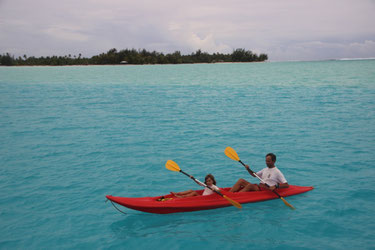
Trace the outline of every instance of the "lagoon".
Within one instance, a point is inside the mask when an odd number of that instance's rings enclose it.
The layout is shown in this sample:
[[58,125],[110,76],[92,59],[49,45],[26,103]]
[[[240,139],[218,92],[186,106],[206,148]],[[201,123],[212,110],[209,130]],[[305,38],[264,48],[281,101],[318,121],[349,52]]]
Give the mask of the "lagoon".
[[[171,65],[32,67],[0,67],[0,249],[93,248],[128,249],[192,249],[196,248],[249,249],[314,249],[373,248],[375,229],[373,221],[375,181],[374,163],[375,133],[375,60],[343,61]],[[125,209],[126,215],[117,212],[105,199],[106,194],[135,197],[160,195],[175,191],[199,188],[195,183],[182,175],[165,169],[165,162],[171,158],[185,171],[202,180],[207,173],[214,173],[219,187],[232,186],[239,177],[255,181],[242,167],[226,157],[223,150],[228,146],[232,146],[253,170],[265,168],[264,155],[272,151],[278,156],[276,164],[282,171],[290,184],[316,187],[313,191],[286,199],[297,209],[291,211],[279,199],[265,202],[245,204],[240,212],[234,207],[197,212],[165,215],[154,215]]]

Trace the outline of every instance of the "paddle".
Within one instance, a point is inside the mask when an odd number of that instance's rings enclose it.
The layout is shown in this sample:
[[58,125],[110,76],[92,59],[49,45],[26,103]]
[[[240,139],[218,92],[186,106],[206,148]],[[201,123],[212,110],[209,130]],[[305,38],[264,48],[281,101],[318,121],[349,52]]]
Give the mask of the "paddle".
[[204,183],[201,182],[192,176],[181,170],[177,163],[171,160],[168,160],[166,164],[166,168],[169,170],[183,173],[184,174],[195,181],[201,184],[201,185],[210,189],[221,196],[229,202],[234,206],[240,209],[242,208],[241,204],[237,202],[222,194],[220,191],[213,189]]
[[[240,162],[248,171],[251,175],[256,176],[263,184],[264,182],[266,186],[268,186],[256,173],[249,168],[246,168],[246,166],[240,159],[238,155],[234,149],[230,147],[227,147],[224,152],[225,152],[226,156],[233,160]],[[272,190],[285,204],[286,205],[292,209],[295,209],[292,205],[287,202],[283,197],[278,194],[276,190]]]

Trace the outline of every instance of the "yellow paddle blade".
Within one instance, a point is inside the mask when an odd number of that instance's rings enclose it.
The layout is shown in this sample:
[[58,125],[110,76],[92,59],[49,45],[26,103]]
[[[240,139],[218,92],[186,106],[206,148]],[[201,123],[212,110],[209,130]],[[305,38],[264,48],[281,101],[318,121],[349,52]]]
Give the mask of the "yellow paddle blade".
[[286,204],[284,205],[286,205],[292,209],[295,210],[295,208],[282,197],[279,198]]
[[236,201],[235,201],[224,195],[223,194],[223,198],[224,198],[234,206],[240,209],[242,208],[242,205]]
[[177,163],[171,160],[169,160],[165,163],[167,164],[165,165],[168,170],[179,172],[180,170],[180,168]]
[[233,160],[238,161],[240,161],[240,159],[238,155],[234,149],[230,147],[227,147],[224,152],[225,152],[225,155]]

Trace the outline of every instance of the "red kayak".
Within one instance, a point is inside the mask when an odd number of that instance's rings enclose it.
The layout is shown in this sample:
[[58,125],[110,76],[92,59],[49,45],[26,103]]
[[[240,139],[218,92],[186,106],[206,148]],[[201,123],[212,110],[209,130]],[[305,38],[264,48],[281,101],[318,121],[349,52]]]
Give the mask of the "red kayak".
[[[215,193],[214,194],[203,196],[198,196],[182,198],[178,198],[170,194],[162,196],[152,197],[141,197],[137,198],[121,197],[117,197],[110,195],[106,196],[109,200],[116,203],[131,209],[152,213],[162,214],[182,212],[187,212],[220,208],[230,206],[232,205],[227,200]],[[280,198],[276,194],[268,190],[263,191],[243,192],[237,192],[235,193],[229,192],[230,188],[220,188],[221,192],[226,196],[242,204],[246,203],[263,201]],[[283,197],[295,195],[309,191],[313,189],[313,187],[307,187],[290,185],[289,188],[278,189],[277,192]],[[196,190],[199,194],[203,194],[203,190]]]

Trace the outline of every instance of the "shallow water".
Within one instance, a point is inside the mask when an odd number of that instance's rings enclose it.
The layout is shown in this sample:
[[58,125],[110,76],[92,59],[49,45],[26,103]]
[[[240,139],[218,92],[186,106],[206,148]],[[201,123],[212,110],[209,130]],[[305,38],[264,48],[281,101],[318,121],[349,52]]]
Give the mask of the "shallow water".
[[[0,249],[86,248],[137,249],[192,249],[196,248],[283,249],[303,248],[308,249],[373,249],[375,245],[373,216],[375,203],[375,178],[373,156],[375,146],[375,60],[362,61],[294,62],[272,63],[179,65],[56,67],[0,67]],[[241,212],[233,207],[198,212],[162,215],[148,214],[124,208],[126,215],[117,212],[105,199],[106,194],[135,197],[142,196],[154,196],[199,187],[184,175],[166,170],[164,164],[169,159],[176,161],[183,170],[202,180],[207,173],[214,173],[220,187],[232,186],[239,177],[254,181],[242,166],[226,157],[223,152],[226,146],[233,147],[243,161],[257,171],[265,167],[264,155],[273,151],[278,157],[276,164],[282,171],[290,184],[316,187],[312,192],[286,198],[297,210],[291,210],[278,199],[259,203],[245,204]]]

